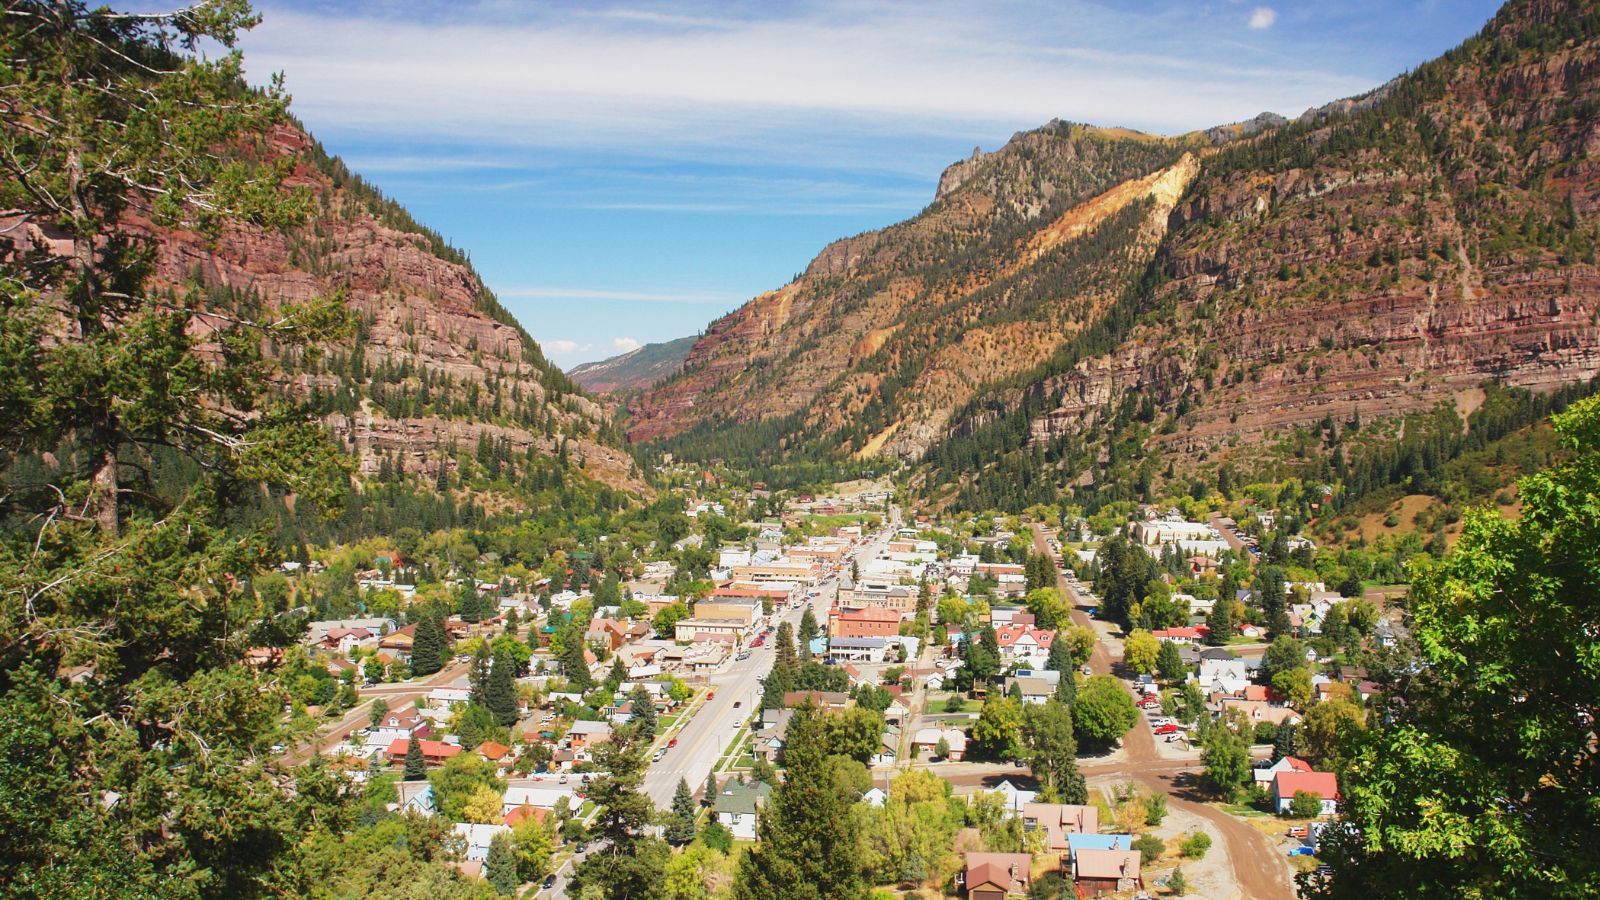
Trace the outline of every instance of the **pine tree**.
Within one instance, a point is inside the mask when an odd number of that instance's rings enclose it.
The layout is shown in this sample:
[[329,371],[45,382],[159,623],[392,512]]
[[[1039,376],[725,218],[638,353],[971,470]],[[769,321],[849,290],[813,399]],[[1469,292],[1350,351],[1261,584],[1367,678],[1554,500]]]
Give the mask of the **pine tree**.
[[414,633],[411,660],[412,673],[419,676],[428,675],[438,672],[443,666],[445,650],[445,640],[443,628],[438,620],[430,614],[424,616],[418,623]]
[[798,645],[797,649],[802,659],[808,658],[810,653],[810,647],[812,640],[816,638],[819,632],[819,627],[809,603],[804,610],[800,622],[798,632]]
[[685,779],[681,778],[671,805],[671,815],[666,828],[665,837],[668,842],[680,846],[690,843],[696,837],[696,810],[692,795]]
[[1076,668],[1075,662],[1069,643],[1065,638],[1064,634],[1058,634],[1057,639],[1053,640],[1047,658],[1046,668],[1055,671],[1066,674],[1072,673]]
[[704,788],[704,795],[701,802],[704,806],[710,807],[714,806],[719,792],[715,772],[712,771],[708,773]]
[[514,893],[521,884],[521,880],[518,874],[517,862],[512,835],[508,832],[502,832],[494,835],[491,841],[489,850],[485,863],[484,871],[487,882],[502,896],[508,896]]
[[1233,620],[1233,596],[1229,594],[1218,599],[1209,614],[1207,620],[1209,632],[1205,643],[1214,646],[1224,646],[1232,636],[1235,626]]
[[491,657],[487,641],[480,641],[478,647],[473,656],[469,677],[471,690],[470,699],[473,704],[487,706],[487,692],[490,673]]
[[501,651],[494,656],[485,691],[485,704],[493,713],[498,724],[508,727],[515,724],[520,714],[520,706],[517,696],[514,679],[515,663],[508,652]]
[[414,732],[408,739],[407,752],[405,759],[403,777],[407,781],[423,780],[426,776],[426,761],[419,741]]
[[809,703],[797,710],[791,721],[785,755],[787,778],[773,793],[765,814],[758,819],[758,843],[740,861],[732,894],[740,900],[777,900],[824,897],[836,900],[856,900],[864,895],[860,869],[848,861],[854,859],[857,838],[855,821],[847,802],[834,783],[828,763],[826,724],[823,715]]
[[648,690],[641,684],[635,686],[629,696],[632,706],[632,722],[638,725],[643,740],[653,740],[657,734],[658,720],[654,699]]

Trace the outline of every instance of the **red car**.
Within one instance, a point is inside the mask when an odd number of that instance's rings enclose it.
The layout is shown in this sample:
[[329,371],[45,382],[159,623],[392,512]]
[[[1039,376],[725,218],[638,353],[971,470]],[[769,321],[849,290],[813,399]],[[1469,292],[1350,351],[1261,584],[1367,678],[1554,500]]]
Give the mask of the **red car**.
[[709,701],[715,699],[715,692],[709,692],[706,699]]
[[1156,728],[1154,732],[1157,735],[1166,735],[1179,733],[1181,729],[1178,725],[1172,724],[1166,724]]
[[1137,706],[1147,709],[1160,707],[1160,701],[1152,698],[1148,698],[1144,700],[1138,701]]
[[676,738],[672,738],[667,745],[669,749],[676,747],[678,742]]

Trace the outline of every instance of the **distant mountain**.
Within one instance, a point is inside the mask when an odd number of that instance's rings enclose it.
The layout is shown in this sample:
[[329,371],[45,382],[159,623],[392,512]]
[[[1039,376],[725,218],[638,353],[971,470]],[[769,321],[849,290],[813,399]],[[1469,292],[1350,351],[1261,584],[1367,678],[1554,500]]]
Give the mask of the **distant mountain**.
[[1545,392],[1600,374],[1600,154],[1600,12],[1586,0],[1514,0],[1463,46],[1365,95],[1317,108],[1290,122],[1268,115],[1216,132],[1171,139],[1055,122],[948,168],[933,203],[911,220],[829,245],[799,278],[710,324],[678,374],[645,393],[629,410],[633,438],[666,441],[676,452],[769,462],[788,457],[890,456],[921,464],[924,490],[979,508],[1049,501],[1110,485],[1146,484],[1274,447],[1299,428],[1397,416],[1452,406],[1464,417],[1482,403],[1484,380]]
[[680,370],[697,338],[690,336],[666,342],[647,344],[626,353],[599,361],[580,364],[567,372],[568,376],[583,389],[599,394],[610,394],[645,390]]

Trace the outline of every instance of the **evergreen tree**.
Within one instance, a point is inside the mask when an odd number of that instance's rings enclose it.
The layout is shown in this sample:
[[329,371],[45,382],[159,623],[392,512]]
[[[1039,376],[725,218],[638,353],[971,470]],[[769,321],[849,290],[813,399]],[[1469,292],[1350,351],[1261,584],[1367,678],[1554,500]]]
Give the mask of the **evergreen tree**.
[[502,651],[494,656],[484,693],[485,697],[484,702],[494,716],[499,725],[508,727],[516,723],[520,714],[520,706],[516,690],[514,676],[515,662],[508,652]]
[[715,772],[708,772],[703,794],[701,804],[708,807],[714,806],[717,796],[719,792]]
[[426,761],[417,737],[414,733],[409,736],[404,766],[403,777],[406,781],[423,780],[426,776]]
[[808,603],[802,614],[798,630],[797,650],[802,658],[808,658],[810,653],[810,645],[813,639],[817,637],[819,632],[819,627],[811,607]]
[[1054,698],[1043,704],[1026,704],[1023,708],[1023,738],[1028,760],[1041,785],[1056,798],[1056,802],[1079,804],[1087,802],[1086,782],[1076,763],[1076,742],[1071,712],[1066,703]]
[[665,838],[669,843],[680,846],[690,843],[696,837],[696,810],[692,795],[685,779],[681,778],[671,805],[671,816],[666,827]]
[[1071,708],[1077,699],[1077,687],[1076,674],[1073,670],[1062,671],[1053,697]]
[[518,873],[517,861],[511,833],[502,831],[493,836],[485,863],[484,870],[486,881],[502,896],[508,896],[514,893],[521,883]]
[[600,743],[595,752],[595,763],[603,773],[591,783],[589,797],[599,808],[589,830],[602,848],[588,856],[575,870],[572,894],[581,897],[591,885],[599,889],[602,896],[618,898],[658,896],[662,872],[670,853],[664,842],[646,833],[655,816],[654,804],[640,791],[646,767],[644,747],[636,730],[630,725],[616,729],[610,741]]
[[620,657],[613,657],[613,661],[603,685],[609,693],[615,693],[627,679],[627,673]]
[[774,668],[783,667],[790,670],[798,668],[798,655],[795,648],[793,627],[786,621],[779,624],[776,630],[774,648],[775,657]]
[[796,711],[790,725],[785,753],[786,779],[772,794],[766,813],[758,820],[758,842],[740,861],[732,894],[740,900],[857,900],[865,895],[860,869],[854,864],[857,842],[855,817],[850,814],[849,803],[833,783],[828,757],[826,727],[823,715],[809,702]]
[[628,696],[632,706],[632,724],[636,724],[639,729],[641,738],[646,741],[653,740],[657,734],[658,720],[654,699],[644,685],[640,684],[635,686]]
[[473,704],[487,706],[487,693],[491,662],[491,657],[487,641],[480,641],[478,647],[473,656],[469,676],[471,692],[470,699]]
[[443,667],[446,651],[446,637],[442,624],[431,614],[422,616],[414,633],[411,661],[412,673],[419,676],[434,674]]
[[1209,633],[1206,639],[1207,644],[1213,646],[1225,646],[1234,633],[1235,625],[1232,614],[1234,601],[1233,593],[1229,592],[1217,600],[1207,618]]
[[1076,669],[1075,661],[1068,641],[1064,639],[1064,635],[1058,634],[1057,639],[1052,641],[1047,659],[1046,668],[1062,673],[1064,677],[1071,675]]
[[1161,678],[1169,682],[1177,682],[1185,676],[1188,667],[1183,663],[1177,644],[1173,641],[1163,640],[1160,644],[1156,667]]

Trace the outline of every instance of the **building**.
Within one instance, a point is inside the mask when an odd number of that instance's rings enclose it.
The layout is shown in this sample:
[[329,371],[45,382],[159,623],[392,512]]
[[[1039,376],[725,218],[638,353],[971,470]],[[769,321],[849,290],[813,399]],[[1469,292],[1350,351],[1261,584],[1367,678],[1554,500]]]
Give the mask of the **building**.
[[1043,830],[1047,837],[1047,849],[1058,852],[1069,850],[1068,834],[1096,834],[1099,828],[1098,810],[1095,806],[1064,804],[1027,803],[1022,810],[1024,832]]
[[816,575],[812,565],[808,563],[790,562],[772,562],[732,567],[731,576],[734,581],[754,583],[758,584],[770,582],[792,582],[808,586],[815,585]]
[[730,778],[723,786],[715,801],[715,809],[718,820],[738,839],[754,841],[756,837],[756,823],[759,812],[769,797],[772,789],[770,785],[757,781],[742,784]]
[[1028,668],[1041,669],[1046,667],[1050,648],[1055,639],[1056,631],[1036,628],[1029,624],[1008,624],[996,628],[996,636],[1003,665],[1021,664]]
[[1005,680],[1005,692],[1009,695],[1014,684],[1020,691],[1022,702],[1034,704],[1044,704],[1056,693],[1056,685],[1042,678],[1018,675]]
[[1304,791],[1314,794],[1322,801],[1319,815],[1328,816],[1336,814],[1339,795],[1337,775],[1333,773],[1319,772],[1279,771],[1272,781],[1272,794],[1274,807],[1280,814],[1288,812],[1294,796],[1297,792]]
[[958,761],[963,760],[968,738],[964,731],[954,728],[943,728],[926,727],[916,730],[912,740],[913,757],[925,749],[931,756],[942,738],[948,747],[948,761]]
[[841,637],[829,638],[828,651],[829,658],[839,662],[857,662],[880,663],[884,661],[887,644],[884,638],[878,637],[855,638]]
[[457,823],[453,826],[453,832],[464,839],[466,846],[465,860],[482,862],[487,860],[491,842],[495,835],[503,832],[508,833],[512,830],[503,824],[485,824]]
[[[418,740],[426,763],[431,766],[442,765],[445,761],[462,752],[461,746],[440,741]],[[409,745],[409,739],[396,739],[389,744],[385,754],[390,764],[403,764],[407,756]]]
[[851,638],[889,637],[897,635],[902,618],[899,612],[891,609],[878,607],[845,609],[842,613],[836,610],[829,614],[828,631],[832,637]]
[[991,853],[969,852],[966,856],[966,867],[960,878],[970,900],[1004,900],[1008,897],[1027,894],[1029,888],[1032,857],[1025,853]]
[[878,580],[864,579],[857,582],[848,590],[841,586],[838,598],[840,604],[852,608],[869,608],[891,610],[903,614],[915,612],[919,594],[919,588]]
[[578,720],[573,722],[567,734],[569,748],[576,750],[592,746],[597,743],[609,740],[611,736],[611,724],[606,722],[583,720]]
[[1136,891],[1143,887],[1140,871],[1141,863],[1141,853],[1135,850],[1113,850],[1083,849],[1074,854],[1071,864],[1075,886],[1080,897],[1091,897],[1111,893]]

